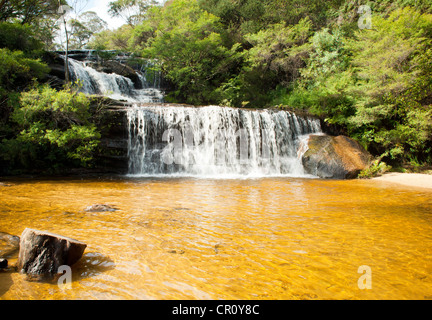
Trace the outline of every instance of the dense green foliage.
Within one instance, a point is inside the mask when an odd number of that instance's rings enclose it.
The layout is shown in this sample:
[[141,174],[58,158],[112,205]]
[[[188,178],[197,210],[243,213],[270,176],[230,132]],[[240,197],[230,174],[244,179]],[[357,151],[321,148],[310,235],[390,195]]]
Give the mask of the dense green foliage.
[[97,50],[108,50],[129,51],[129,41],[132,36],[133,28],[129,25],[126,24],[115,30],[106,29],[101,32],[95,34],[90,41],[86,47]]
[[157,3],[156,1],[152,0],[117,0],[109,3],[109,13],[114,17],[119,17],[123,19],[128,25],[133,26],[137,25],[145,19],[145,14],[149,8]]
[[100,135],[92,121],[89,98],[68,88],[58,91],[45,84],[50,69],[41,59],[44,51],[53,35],[42,34],[41,26],[47,26],[58,17],[56,13],[59,3],[58,1],[1,1],[0,28],[0,173],[14,173],[34,171],[38,172],[53,173],[65,168],[91,166]]
[[337,29],[332,33],[325,29],[315,34],[311,41],[312,51],[306,68],[302,70],[302,78],[292,91],[279,96],[277,102],[297,108],[305,109],[325,118],[327,122],[342,126],[350,136],[354,137],[375,154],[384,155],[390,160],[403,160],[415,162],[430,162],[432,127],[432,111],[430,106],[432,95],[431,64],[431,48],[432,15],[423,14],[410,8],[394,10],[387,18],[378,16],[373,20],[374,28],[370,30],[357,30],[351,37],[343,36]]
[[[56,22],[60,15],[58,11],[59,4],[64,5],[66,4],[66,0],[0,0],[0,22],[14,22],[14,24],[30,27],[37,39],[41,41],[41,45],[47,49],[53,49],[55,45],[55,38],[58,27]],[[18,33],[17,36],[16,42],[21,41]],[[14,33],[10,33],[13,38]],[[21,46],[25,46],[23,42]]]
[[47,86],[41,86],[22,93],[19,100],[20,106],[13,111],[11,117],[20,133],[12,139],[3,139],[1,146],[4,150],[3,157],[12,167],[24,167],[28,169],[43,168],[47,171],[66,165],[74,166],[85,165],[92,160],[93,152],[97,146],[100,136],[94,124],[90,123],[89,105],[90,101],[84,94],[66,90],[58,91]]
[[42,50],[42,44],[35,36],[32,26],[25,24],[20,24],[4,22],[0,22],[0,48],[8,48],[12,50],[17,50],[24,51],[27,53],[33,53]]
[[63,5],[66,1],[52,0],[0,0],[0,21],[7,21],[11,19],[17,19],[20,23],[27,24],[32,24],[34,25],[39,23],[41,19],[45,18],[50,15],[57,13],[57,11],[60,1]]
[[145,43],[140,43],[142,47],[140,54],[146,57],[153,57],[163,61],[163,69],[168,79],[172,80],[176,85],[176,90],[170,94],[177,100],[182,100],[188,103],[209,103],[217,98],[213,95],[213,90],[229,79],[229,75],[233,74],[233,69],[241,58],[237,51],[237,47],[228,48],[224,46],[221,34],[222,30],[217,17],[205,11],[201,10],[196,2],[191,3],[184,0],[179,0],[164,8],[155,7],[152,11],[152,19],[145,22],[136,30],[136,37],[141,38],[146,31],[155,34]]
[[[16,131],[9,119],[11,113],[19,100],[20,93],[28,88],[34,80],[43,78],[48,71],[48,67],[39,60],[37,56],[37,51],[41,48],[41,44],[32,34],[29,27],[25,25],[19,25],[2,22],[0,25],[0,142],[5,138],[11,136]],[[24,47],[22,44],[28,44]],[[17,34],[17,38],[13,37]]]

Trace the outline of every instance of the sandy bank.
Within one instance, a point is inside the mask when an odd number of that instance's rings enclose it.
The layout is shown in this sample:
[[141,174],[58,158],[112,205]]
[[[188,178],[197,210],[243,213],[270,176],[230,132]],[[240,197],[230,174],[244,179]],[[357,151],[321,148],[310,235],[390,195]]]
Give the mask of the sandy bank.
[[374,178],[371,180],[390,182],[412,187],[427,188],[432,189],[432,175],[425,174],[405,173],[387,173],[382,176]]

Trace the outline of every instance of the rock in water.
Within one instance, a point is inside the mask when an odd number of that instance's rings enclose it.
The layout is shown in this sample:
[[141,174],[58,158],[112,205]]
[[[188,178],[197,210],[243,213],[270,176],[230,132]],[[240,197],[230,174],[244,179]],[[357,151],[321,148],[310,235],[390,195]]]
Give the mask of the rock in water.
[[318,176],[322,178],[343,179],[347,179],[356,178],[360,172],[369,166],[372,157],[358,142],[345,136],[339,136],[335,137],[326,135],[310,135],[308,143],[309,148],[303,155],[302,161],[305,171],[310,174]]
[[21,235],[19,255],[17,267],[20,272],[32,275],[52,276],[56,275],[60,266],[65,265],[71,266],[81,258],[87,245],[77,240],[48,232],[26,228]]
[[0,258],[6,258],[17,252],[19,247],[20,238],[16,236],[3,232],[0,232]]
[[109,205],[103,204],[94,204],[96,205],[89,206],[84,210],[87,212],[110,212],[117,211],[117,209]]

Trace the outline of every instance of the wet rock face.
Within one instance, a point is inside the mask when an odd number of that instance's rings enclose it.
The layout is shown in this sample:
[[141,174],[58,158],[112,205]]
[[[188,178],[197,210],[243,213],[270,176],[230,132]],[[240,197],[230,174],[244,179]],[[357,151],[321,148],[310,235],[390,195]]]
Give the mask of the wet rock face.
[[60,266],[65,265],[71,266],[77,262],[82,256],[87,245],[77,240],[48,232],[26,228],[21,235],[20,247],[17,266],[19,271],[31,275],[43,275],[47,277],[56,275]]
[[308,144],[309,148],[303,156],[302,161],[305,171],[310,174],[315,175],[321,178],[336,179],[349,179],[356,178],[360,172],[369,166],[372,157],[359,143],[345,136],[339,136],[335,137],[326,135],[311,135]]
[[11,255],[18,251],[19,247],[20,239],[18,236],[11,235],[7,233],[3,232],[0,232],[0,258],[7,258]]
[[[128,65],[115,60],[92,59],[88,56],[88,52],[86,51],[81,52],[77,51],[69,51],[69,57],[76,60],[81,61],[85,61],[93,68],[100,72],[110,73],[114,73],[131,79],[137,88],[140,88],[141,84],[138,76],[134,69]],[[64,54],[64,52],[48,52],[44,54],[43,59],[46,62],[50,68],[50,75],[61,81],[65,79],[65,63],[63,58],[59,54]]]
[[114,73],[125,77],[131,79],[134,84],[135,84],[138,89],[140,82],[140,81],[138,76],[134,69],[127,65],[113,60],[108,60],[106,61],[102,61],[97,63],[93,63],[89,65],[98,71],[106,73]]

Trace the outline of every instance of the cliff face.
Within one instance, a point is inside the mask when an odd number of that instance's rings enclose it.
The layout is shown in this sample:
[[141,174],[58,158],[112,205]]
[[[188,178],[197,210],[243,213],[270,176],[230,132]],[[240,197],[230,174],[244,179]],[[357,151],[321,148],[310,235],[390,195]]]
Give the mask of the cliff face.
[[128,143],[127,120],[126,108],[128,107],[128,104],[117,101],[107,99],[103,99],[103,101],[98,101],[98,103],[101,108],[97,115],[97,126],[101,133],[101,138],[99,148],[96,157],[96,170],[103,173],[126,174],[128,170]]
[[142,87],[140,80],[137,74],[133,68],[125,64],[123,64],[117,61],[111,60],[103,60],[96,62],[91,62],[87,65],[100,72],[109,73],[114,73],[125,77],[131,79],[134,84],[136,89],[141,89]]

